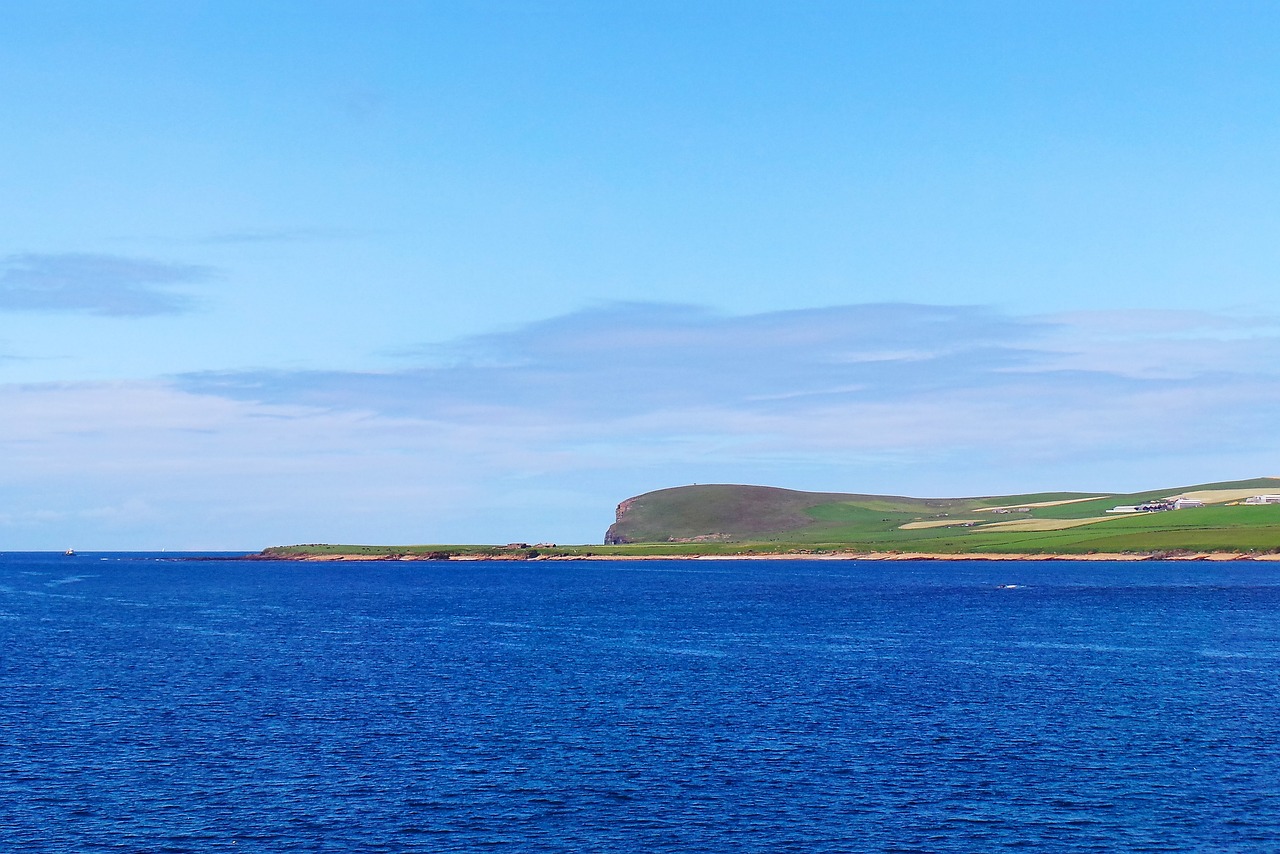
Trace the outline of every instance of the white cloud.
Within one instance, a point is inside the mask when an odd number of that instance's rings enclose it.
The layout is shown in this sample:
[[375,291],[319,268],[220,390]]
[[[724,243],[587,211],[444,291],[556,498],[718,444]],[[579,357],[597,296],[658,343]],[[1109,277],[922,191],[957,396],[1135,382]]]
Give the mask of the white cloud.
[[[757,482],[812,489],[925,494],[984,493],[1048,488],[1133,489],[1274,472],[1280,452],[1280,369],[1274,359],[1238,358],[1235,325],[1201,322],[1167,337],[1166,326],[1136,314],[1132,326],[1068,318],[1018,318],[965,307],[856,306],[741,318],[663,307],[619,307],[561,318],[436,349],[431,364],[388,373],[288,372],[211,373],[136,383],[0,386],[0,445],[10,462],[0,474],[1,526],[41,547],[66,547],[68,525],[79,526],[85,541],[122,546],[258,546],[289,541],[598,540],[616,501],[640,491],[687,482]],[[1183,354],[1177,373],[1135,369],[1151,352]],[[1278,338],[1261,324],[1251,344],[1272,353]],[[1198,348],[1178,349],[1194,331]]]

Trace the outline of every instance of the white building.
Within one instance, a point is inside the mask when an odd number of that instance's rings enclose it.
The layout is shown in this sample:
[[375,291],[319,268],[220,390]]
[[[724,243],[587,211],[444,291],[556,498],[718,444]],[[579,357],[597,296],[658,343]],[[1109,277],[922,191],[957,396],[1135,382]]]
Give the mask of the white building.
[[1250,505],[1275,504],[1280,504],[1280,495],[1276,494],[1263,494],[1250,497],[1245,499],[1244,503]]
[[1180,497],[1173,500],[1170,504],[1171,509],[1175,510],[1204,507],[1205,503],[1199,499],[1183,498]]

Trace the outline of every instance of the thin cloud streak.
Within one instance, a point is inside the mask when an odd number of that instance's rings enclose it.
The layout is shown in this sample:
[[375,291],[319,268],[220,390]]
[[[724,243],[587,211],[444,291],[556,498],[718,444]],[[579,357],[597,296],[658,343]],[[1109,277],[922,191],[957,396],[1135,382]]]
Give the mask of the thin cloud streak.
[[69,312],[115,317],[143,317],[186,313],[196,308],[193,298],[172,288],[206,282],[215,272],[210,267],[90,253],[34,254],[10,255],[0,261],[0,311]]
[[347,229],[307,227],[295,228],[246,228],[219,232],[202,237],[198,242],[203,244],[215,245],[268,244],[329,241],[350,239],[359,236],[359,232]]

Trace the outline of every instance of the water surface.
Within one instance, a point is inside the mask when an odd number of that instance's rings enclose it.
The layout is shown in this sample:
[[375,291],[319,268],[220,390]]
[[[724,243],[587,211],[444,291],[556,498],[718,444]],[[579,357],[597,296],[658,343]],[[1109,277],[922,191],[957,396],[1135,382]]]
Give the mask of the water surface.
[[145,555],[0,556],[0,834],[7,851],[841,851],[966,852],[1022,848],[1043,851],[1280,851],[1280,761],[1275,754],[1280,690],[1280,582],[1275,565],[1158,563],[573,562],[311,564],[158,559]]

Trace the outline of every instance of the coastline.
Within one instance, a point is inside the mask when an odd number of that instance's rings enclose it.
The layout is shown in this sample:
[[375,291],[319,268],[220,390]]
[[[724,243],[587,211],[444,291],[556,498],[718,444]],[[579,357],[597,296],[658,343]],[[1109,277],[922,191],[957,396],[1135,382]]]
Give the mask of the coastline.
[[[1218,562],[1251,561],[1280,562],[1280,554],[1260,554],[1229,552],[1143,553],[989,553],[966,553],[948,554],[905,552],[852,552],[740,554],[603,555],[599,554],[569,555],[528,555],[516,552],[511,554],[454,554],[442,559],[452,562],[501,561],[537,562],[542,561],[643,561],[666,560],[709,561],[776,561],[780,560],[897,562],[902,561],[1058,561],[1081,562],[1116,561],[1199,561]],[[320,562],[439,561],[440,557],[427,554],[298,554],[252,555],[249,559]]]

